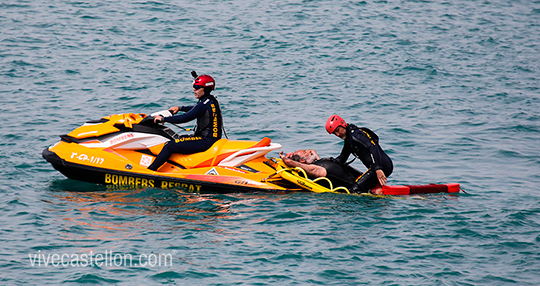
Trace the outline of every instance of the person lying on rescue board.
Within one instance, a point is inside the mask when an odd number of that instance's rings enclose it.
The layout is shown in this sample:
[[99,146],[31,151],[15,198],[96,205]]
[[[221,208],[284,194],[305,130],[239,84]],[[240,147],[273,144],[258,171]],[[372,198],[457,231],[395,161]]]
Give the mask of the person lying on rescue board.
[[305,150],[301,150],[285,154],[281,151],[280,157],[287,166],[294,167],[301,167],[311,179],[322,177],[328,178],[332,183],[333,187],[344,187],[349,188],[354,183],[356,178],[362,173],[348,166],[343,166],[335,161],[333,158],[320,158],[314,149]]
[[[331,181],[334,188],[339,187],[344,187],[350,190],[356,180],[356,178],[362,174],[361,172],[347,165],[343,165],[339,163],[333,158],[320,158],[316,151],[311,149],[309,150],[301,150],[303,149],[285,154],[281,151],[280,157],[287,166],[294,167],[301,167],[311,179],[314,179],[322,177],[326,177]],[[382,190],[378,189],[372,193],[379,194]]]

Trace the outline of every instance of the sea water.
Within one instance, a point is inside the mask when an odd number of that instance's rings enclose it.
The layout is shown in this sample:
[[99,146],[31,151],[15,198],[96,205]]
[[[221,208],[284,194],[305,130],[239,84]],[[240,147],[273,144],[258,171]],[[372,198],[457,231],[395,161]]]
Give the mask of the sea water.
[[[0,201],[0,285],[64,284],[285,285],[534,285],[540,284],[540,63],[540,2],[491,0],[405,1],[327,1],[323,0],[247,1],[70,1],[7,1],[0,3]],[[396,166],[389,184],[459,183],[467,193],[388,198],[306,193],[195,194],[183,189],[112,189],[66,179],[41,157],[41,151],[84,122],[112,114],[130,112],[147,114],[174,106],[195,104],[190,70],[212,75],[218,84],[215,93],[221,104],[228,138],[255,141],[268,136],[285,150],[314,149],[323,157],[339,155],[343,142],[325,132],[324,123],[331,114],[338,114],[351,123],[374,130]],[[358,160],[352,166],[365,170]]]

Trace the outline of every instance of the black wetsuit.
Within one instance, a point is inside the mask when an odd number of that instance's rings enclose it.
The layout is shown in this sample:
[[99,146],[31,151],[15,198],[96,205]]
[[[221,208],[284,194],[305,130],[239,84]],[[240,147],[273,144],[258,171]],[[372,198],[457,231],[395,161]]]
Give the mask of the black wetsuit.
[[205,151],[213,145],[218,140],[222,137],[222,120],[221,111],[218,103],[214,96],[210,95],[203,95],[195,106],[182,106],[179,110],[187,113],[170,117],[165,117],[161,120],[165,122],[178,123],[184,123],[192,120],[197,119],[195,131],[193,135],[184,135],[174,141],[169,141],[164,147],[154,161],[148,168],[155,171],[166,162],[173,153],[187,154],[191,154]]
[[367,128],[360,128],[352,124],[348,124],[346,131],[346,136],[343,148],[341,154],[335,159],[340,163],[344,165],[351,153],[362,161],[362,163],[369,169],[359,177],[358,177],[355,184],[350,189],[351,191],[363,193],[368,191],[379,183],[376,173],[376,170],[382,170],[386,177],[390,176],[393,170],[393,164],[390,158],[379,145],[379,138],[374,132]]
[[362,173],[349,166],[338,163],[335,159],[329,158],[322,158],[311,163],[313,164],[325,168],[327,174],[326,176],[332,183],[333,187],[344,187],[348,188],[354,183],[356,179]]

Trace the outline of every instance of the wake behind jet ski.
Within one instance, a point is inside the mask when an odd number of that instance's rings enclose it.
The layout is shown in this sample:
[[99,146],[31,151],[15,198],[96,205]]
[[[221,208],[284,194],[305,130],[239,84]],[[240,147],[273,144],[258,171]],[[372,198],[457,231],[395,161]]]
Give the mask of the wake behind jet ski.
[[[42,155],[57,170],[69,178],[94,183],[119,186],[124,185],[137,188],[151,187],[162,188],[182,188],[189,191],[199,192],[204,191],[221,192],[276,191],[298,190],[297,187],[280,178],[273,180],[264,180],[276,171],[274,162],[265,157],[268,152],[282,148],[280,144],[274,143],[268,138],[264,138],[260,141],[251,141],[219,139],[206,151],[187,155],[183,154],[173,154],[157,172],[148,169],[167,142],[183,138],[170,128],[154,123],[154,117],[145,114],[127,113],[107,116],[95,121],[90,121],[61,137],[59,142],[44,150]],[[152,115],[166,117],[172,115],[167,110]]]

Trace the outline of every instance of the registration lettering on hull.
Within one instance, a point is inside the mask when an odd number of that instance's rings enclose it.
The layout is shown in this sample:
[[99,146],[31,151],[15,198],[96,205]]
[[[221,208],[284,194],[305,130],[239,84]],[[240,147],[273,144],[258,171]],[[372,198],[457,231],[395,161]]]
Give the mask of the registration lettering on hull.
[[122,186],[130,186],[136,188],[143,187],[141,188],[150,187],[154,187],[166,189],[169,188],[182,188],[189,191],[194,192],[200,192],[202,188],[202,185],[185,183],[170,181],[164,181],[128,176],[105,173],[105,184],[109,185]]

